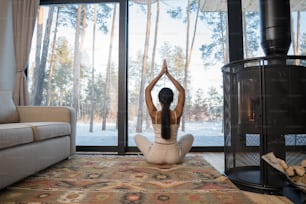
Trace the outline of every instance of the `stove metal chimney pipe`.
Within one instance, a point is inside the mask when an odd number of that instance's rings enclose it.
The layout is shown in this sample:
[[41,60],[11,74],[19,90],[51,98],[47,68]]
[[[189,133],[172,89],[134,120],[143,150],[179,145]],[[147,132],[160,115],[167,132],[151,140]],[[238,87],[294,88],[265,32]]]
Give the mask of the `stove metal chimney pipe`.
[[261,28],[261,44],[266,56],[281,55],[287,55],[291,42],[291,30],[290,7],[290,0],[259,0],[260,6]]

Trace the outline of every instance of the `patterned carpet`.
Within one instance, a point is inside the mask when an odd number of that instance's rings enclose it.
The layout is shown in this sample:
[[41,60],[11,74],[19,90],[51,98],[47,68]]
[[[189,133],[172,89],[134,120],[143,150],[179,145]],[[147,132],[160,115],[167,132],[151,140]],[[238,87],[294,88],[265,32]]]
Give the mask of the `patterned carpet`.
[[199,155],[187,155],[183,164],[175,165],[156,165],[145,162],[142,156],[91,155],[75,155],[70,159],[60,163],[20,182],[0,192],[0,204],[57,204],[68,203],[91,204],[114,204],[118,203],[127,204],[141,204],[146,203],[153,204],[168,203],[197,204],[195,203],[228,204],[241,203],[245,204],[252,203],[231,181],[221,174]]

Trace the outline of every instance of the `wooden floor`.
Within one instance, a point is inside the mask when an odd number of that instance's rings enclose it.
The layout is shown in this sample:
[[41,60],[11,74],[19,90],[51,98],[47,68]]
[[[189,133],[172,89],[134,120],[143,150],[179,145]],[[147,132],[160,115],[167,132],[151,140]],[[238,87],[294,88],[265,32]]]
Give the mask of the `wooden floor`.
[[[261,194],[257,193],[248,192],[244,191],[245,195],[246,195],[252,200],[256,203],[261,204],[291,204],[294,202],[292,202],[287,198],[283,196],[278,196]],[[222,173],[224,173],[224,154],[222,153],[201,153],[206,160],[219,171]]]

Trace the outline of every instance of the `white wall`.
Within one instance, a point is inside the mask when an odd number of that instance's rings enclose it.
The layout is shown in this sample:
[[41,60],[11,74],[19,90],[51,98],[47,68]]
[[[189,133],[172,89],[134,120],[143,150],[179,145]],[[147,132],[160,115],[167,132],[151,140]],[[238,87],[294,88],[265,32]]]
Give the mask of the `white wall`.
[[14,51],[12,25],[12,17],[11,4],[11,0],[1,0],[0,13],[0,89],[8,89],[13,90],[15,77],[15,66]]

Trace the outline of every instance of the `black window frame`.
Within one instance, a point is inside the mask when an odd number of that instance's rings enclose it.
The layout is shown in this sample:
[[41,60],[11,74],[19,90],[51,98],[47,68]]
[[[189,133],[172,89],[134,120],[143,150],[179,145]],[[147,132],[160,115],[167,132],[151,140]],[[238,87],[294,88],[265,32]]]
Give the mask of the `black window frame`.
[[[112,152],[120,154],[125,154],[133,152],[139,152],[138,147],[128,147],[128,103],[127,105],[128,98],[128,22],[128,4],[129,0],[40,0],[40,5],[65,4],[99,3],[120,3],[119,36],[119,61],[118,98],[121,103],[118,103],[118,142],[117,146],[76,146],[76,150],[79,152]],[[243,40],[241,0],[227,0],[228,15],[228,30],[229,34],[228,38],[229,44],[229,54],[230,52],[229,61],[231,62],[237,60],[243,59]],[[224,152],[224,146],[195,146],[197,147],[192,147],[191,152]]]

